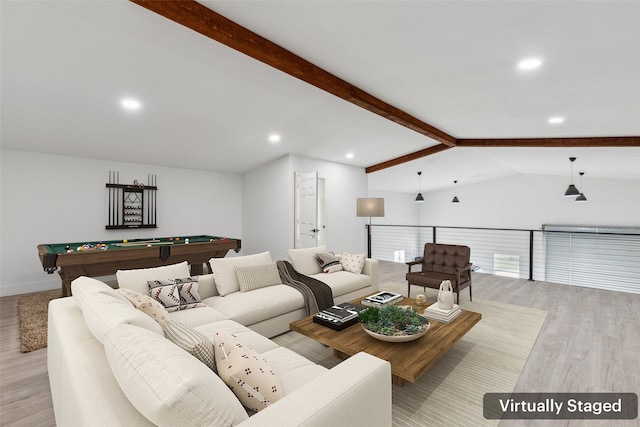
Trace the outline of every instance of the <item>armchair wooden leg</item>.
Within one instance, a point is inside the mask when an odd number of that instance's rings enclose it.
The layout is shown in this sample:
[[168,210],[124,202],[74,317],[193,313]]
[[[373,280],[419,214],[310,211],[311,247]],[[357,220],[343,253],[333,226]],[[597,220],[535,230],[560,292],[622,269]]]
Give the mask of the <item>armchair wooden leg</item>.
[[410,290],[411,284],[408,284],[408,286],[407,297],[410,298]]

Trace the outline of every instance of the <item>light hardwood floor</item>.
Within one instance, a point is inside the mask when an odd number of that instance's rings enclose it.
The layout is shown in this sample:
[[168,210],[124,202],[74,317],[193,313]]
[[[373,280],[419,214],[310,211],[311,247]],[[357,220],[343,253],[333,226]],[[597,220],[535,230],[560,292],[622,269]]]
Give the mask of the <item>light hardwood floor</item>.
[[[640,355],[640,295],[614,292],[541,282],[537,282],[473,273],[473,298],[503,302],[548,311],[547,318],[514,391],[525,392],[631,392],[640,394],[640,365],[637,360]],[[0,297],[0,426],[55,426],[49,388],[46,361],[46,349],[24,354],[19,352],[19,341],[17,307],[18,296]],[[382,289],[385,282],[405,283],[406,265],[388,262],[380,262],[380,282]],[[427,290],[427,296],[433,298],[438,294],[435,290]],[[423,290],[418,287],[412,287],[412,296]],[[524,423],[504,422],[500,425],[515,425]],[[464,290],[461,298],[468,299],[468,291]],[[636,424],[632,421],[624,425]]]

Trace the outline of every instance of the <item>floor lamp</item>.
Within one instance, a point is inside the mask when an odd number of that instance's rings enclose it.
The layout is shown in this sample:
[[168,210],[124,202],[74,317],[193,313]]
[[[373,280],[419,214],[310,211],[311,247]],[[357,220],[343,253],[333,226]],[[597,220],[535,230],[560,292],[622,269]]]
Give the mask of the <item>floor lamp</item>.
[[366,225],[367,231],[367,257],[371,259],[371,217],[384,217],[384,198],[357,198],[357,217],[369,217],[369,224]]

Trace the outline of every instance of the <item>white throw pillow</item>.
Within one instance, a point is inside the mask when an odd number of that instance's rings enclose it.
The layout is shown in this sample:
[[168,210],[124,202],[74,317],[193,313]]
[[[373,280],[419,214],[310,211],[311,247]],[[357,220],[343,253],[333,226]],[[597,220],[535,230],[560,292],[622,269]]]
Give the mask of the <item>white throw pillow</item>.
[[103,343],[105,335],[113,329],[122,324],[132,324],[141,327],[161,336],[164,340],[164,333],[161,326],[153,319],[146,314],[138,310],[124,297],[120,295],[114,289],[112,293],[95,292],[87,295],[84,299],[81,308],[85,322],[88,328],[97,340]]
[[342,266],[344,270],[357,274],[361,274],[365,262],[366,256],[358,254],[342,253],[340,260]]
[[240,291],[245,292],[282,283],[276,263],[270,263],[268,264],[244,267],[236,266],[235,269],[239,285]]
[[236,425],[247,419],[248,415],[238,400],[221,379],[209,368],[182,349],[163,337],[130,325],[122,325],[106,335],[104,344],[106,356],[114,376],[120,387],[133,406],[150,421],[158,426],[181,427],[225,425]]
[[256,412],[262,410],[282,397],[282,387],[279,380],[267,362],[254,350],[238,341],[236,336],[222,330],[213,333],[214,349],[218,374],[245,407]]
[[224,296],[234,292],[239,292],[240,289],[235,270],[236,265],[242,267],[247,266],[267,264],[273,262],[269,251],[261,253],[237,257],[225,258],[211,258],[210,261],[218,291],[221,296]]
[[320,274],[321,270],[316,258],[316,254],[328,252],[326,245],[318,246],[320,247],[297,249],[290,249],[286,251],[292,265],[297,272],[306,275]]
[[131,289],[143,294],[148,294],[148,288],[147,281],[152,280],[165,280],[190,276],[189,266],[186,260],[184,262],[176,264],[152,268],[124,270],[117,270],[116,277],[120,288],[124,288]]
[[153,318],[156,321],[161,324],[169,319],[169,314],[163,305],[151,297],[129,289],[119,289],[118,292],[123,295],[139,310]]

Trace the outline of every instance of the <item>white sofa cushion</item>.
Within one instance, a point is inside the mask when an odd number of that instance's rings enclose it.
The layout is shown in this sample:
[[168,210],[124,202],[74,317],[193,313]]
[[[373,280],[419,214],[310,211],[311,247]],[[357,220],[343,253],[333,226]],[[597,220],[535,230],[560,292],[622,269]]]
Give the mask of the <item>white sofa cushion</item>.
[[278,344],[262,335],[233,320],[224,320],[193,327],[197,330],[201,332],[211,340],[213,341],[214,334],[218,331],[223,330],[235,336],[241,341],[259,353],[261,353],[278,348]]
[[326,274],[322,273],[310,276],[321,281],[330,287],[334,298],[372,285],[372,279],[370,276],[362,274],[356,274],[345,271],[340,271],[330,274]]
[[113,289],[111,293],[95,292],[86,295],[81,306],[82,313],[88,328],[97,340],[104,344],[104,336],[113,329],[122,324],[132,324],[148,330],[160,336],[164,339],[164,333],[161,326],[152,318],[141,311],[136,309],[130,302],[120,295]]
[[317,247],[297,249],[288,249],[287,253],[292,265],[297,272],[306,275],[310,275],[320,273],[321,269],[316,257],[316,253],[328,253],[326,245]]
[[219,311],[234,320],[244,325],[248,325],[285,314],[299,309],[304,307],[304,300],[302,294],[295,289],[289,286],[281,284],[259,289],[249,292],[236,292],[223,297],[221,296],[208,298],[202,302]]
[[[193,327],[228,319],[230,318],[223,313],[210,307],[205,304],[201,304],[203,306],[187,310],[182,310],[171,312],[170,315],[171,319],[179,321]],[[219,298],[218,296],[213,298]]]
[[278,400],[283,396],[282,387],[278,378],[273,370],[269,365],[259,354],[226,331],[220,330],[215,333],[213,339],[215,347],[216,363],[218,367],[218,374],[245,407],[253,411],[260,411]]
[[99,280],[84,276],[82,276],[75,279],[71,282],[71,287],[72,295],[76,301],[78,305],[81,305],[85,297],[89,294],[95,292],[105,292],[109,293],[113,291],[113,288],[107,284]]
[[235,270],[236,265],[241,267],[248,266],[266,264],[273,262],[269,251],[257,254],[227,258],[211,258],[210,263],[215,279],[217,289],[220,295],[224,296],[235,292],[239,292],[240,289]]
[[212,274],[202,275],[198,276],[199,290],[200,295],[202,300],[209,297],[219,295],[216,285],[214,275]]
[[208,339],[205,335],[191,327],[177,321],[169,319],[162,324],[166,338],[180,347],[199,360],[212,370],[216,372],[216,367],[212,340]]
[[159,267],[142,269],[120,270],[116,271],[116,277],[120,288],[124,288],[131,289],[144,294],[149,294],[149,290],[147,282],[150,280],[163,280],[188,277],[190,276],[189,266],[186,260],[185,262]]
[[156,425],[181,427],[211,425],[233,426],[248,418],[244,408],[225,384],[214,372],[185,351],[166,339],[143,329],[128,325],[123,325],[109,332],[105,338],[105,354],[114,375],[123,392],[140,413]]
[[260,354],[269,364],[276,373],[282,385],[283,393],[287,395],[297,389],[313,381],[323,374],[327,372],[327,368],[316,364],[289,349],[282,347],[277,348]]
[[282,284],[277,266],[275,262],[266,264],[242,267],[240,266],[235,266],[235,271],[237,276],[240,292],[246,292],[265,287]]

